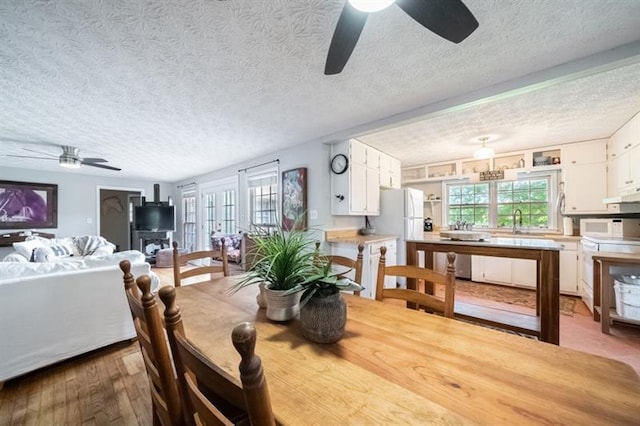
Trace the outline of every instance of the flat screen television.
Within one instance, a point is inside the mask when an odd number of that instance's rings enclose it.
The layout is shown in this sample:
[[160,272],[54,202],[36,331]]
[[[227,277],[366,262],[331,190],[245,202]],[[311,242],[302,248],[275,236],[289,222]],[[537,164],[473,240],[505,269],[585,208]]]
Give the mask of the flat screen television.
[[155,231],[175,231],[175,206],[136,206],[134,210],[134,226],[136,230]]

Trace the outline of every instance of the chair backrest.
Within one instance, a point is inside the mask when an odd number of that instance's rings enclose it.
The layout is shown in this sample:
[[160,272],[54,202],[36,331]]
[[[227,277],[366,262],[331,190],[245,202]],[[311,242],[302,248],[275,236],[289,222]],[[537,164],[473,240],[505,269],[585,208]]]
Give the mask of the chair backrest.
[[[376,300],[382,300],[386,298],[398,299],[417,304],[438,312],[449,318],[453,318],[454,314],[455,282],[455,253],[447,253],[448,264],[446,274],[442,274],[427,268],[424,268],[412,265],[406,265],[386,266],[386,247],[381,247],[380,251],[381,253],[378,268],[376,295]],[[444,299],[415,290],[400,288],[384,288],[385,275],[419,279],[426,281],[443,285],[445,290],[445,294]]]
[[[358,246],[358,253],[355,260],[347,257],[335,255],[321,255],[328,260],[333,264],[344,266],[353,269],[354,273],[354,281],[359,284],[362,284],[363,256],[364,245],[361,242]],[[315,246],[316,248],[316,253],[319,253],[320,242],[316,242]],[[360,295],[360,291],[355,291],[354,294],[356,295]]]
[[143,275],[134,280],[131,270],[131,263],[127,260],[120,261],[120,267],[124,274],[123,278],[126,296],[130,308],[149,381],[151,395],[154,424],[160,424],[168,426],[183,424],[184,420],[181,401],[170,355],[160,314],[155,297],[151,290],[151,280],[149,276]]
[[[229,276],[227,253],[227,249],[224,238],[221,238],[222,248],[221,254],[218,250],[207,250],[181,254],[178,249],[178,245],[177,241],[173,241],[173,261],[174,287],[180,287],[183,279],[208,274],[210,279],[210,274],[215,273],[221,273],[225,276]],[[214,257],[221,257],[222,265],[210,265]],[[195,260],[205,262],[205,264],[197,266],[188,265],[189,262]],[[187,264],[186,268],[182,267]]]
[[160,297],[165,306],[164,316],[167,334],[172,353],[181,393],[185,396],[185,411],[197,417],[200,422],[207,425],[216,424],[225,425],[238,423],[248,417],[251,426],[275,425],[269,394],[260,359],[255,353],[256,335],[255,327],[249,323],[243,323],[235,327],[232,332],[232,342],[242,359],[239,366],[241,383],[236,379],[214,363],[186,338],[181,317],[180,310],[176,303],[176,292],[174,287],[163,287],[160,291]]

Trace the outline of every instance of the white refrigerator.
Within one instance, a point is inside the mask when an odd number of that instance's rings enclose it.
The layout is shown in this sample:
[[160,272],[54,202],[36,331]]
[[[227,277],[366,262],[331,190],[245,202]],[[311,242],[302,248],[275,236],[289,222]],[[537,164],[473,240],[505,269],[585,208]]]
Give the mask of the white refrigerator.
[[419,239],[423,239],[424,215],[424,195],[423,191],[411,188],[405,188],[401,189],[381,190],[380,207],[380,215],[374,219],[375,223],[376,233],[383,234],[398,235],[397,254],[397,264],[401,265],[406,263],[406,240]]

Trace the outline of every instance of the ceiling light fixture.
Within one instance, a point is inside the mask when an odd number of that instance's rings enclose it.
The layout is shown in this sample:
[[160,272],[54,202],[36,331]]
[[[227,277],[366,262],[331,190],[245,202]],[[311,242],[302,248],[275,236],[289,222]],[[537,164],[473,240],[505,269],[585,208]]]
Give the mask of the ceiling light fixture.
[[59,166],[67,168],[76,169],[81,167],[81,163],[79,159],[68,155],[63,154],[59,159]]
[[495,156],[495,152],[494,148],[486,147],[486,143],[489,139],[489,137],[479,137],[481,138],[477,138],[482,142],[482,147],[478,149],[474,152],[474,158],[479,159],[486,159],[491,158]]
[[395,0],[348,0],[349,2],[354,8],[363,12],[376,12],[384,9],[394,3]]

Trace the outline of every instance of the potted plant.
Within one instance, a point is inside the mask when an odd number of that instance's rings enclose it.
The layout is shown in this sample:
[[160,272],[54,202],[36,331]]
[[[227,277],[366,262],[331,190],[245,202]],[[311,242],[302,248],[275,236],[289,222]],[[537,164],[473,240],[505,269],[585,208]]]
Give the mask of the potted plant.
[[346,322],[346,305],[340,291],[361,291],[361,286],[350,279],[342,276],[349,271],[333,272],[331,262],[316,253],[313,273],[303,281],[283,294],[302,294],[300,305],[300,322],[303,335],[310,340],[319,343],[331,343],[337,341],[343,336]]
[[288,231],[281,227],[277,227],[273,230],[268,232],[260,228],[253,238],[255,246],[252,254],[255,260],[244,278],[234,286],[233,291],[237,291],[242,288],[251,285],[260,284],[265,293],[267,308],[266,317],[275,321],[286,321],[296,316],[299,310],[299,302],[301,296],[300,292],[284,293],[288,290],[295,288],[313,273],[313,263],[314,255],[313,246],[314,242],[305,232],[296,230]]

